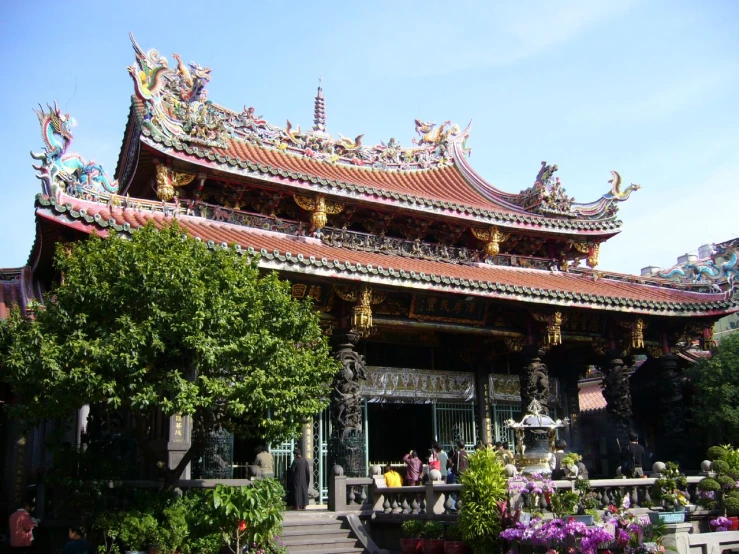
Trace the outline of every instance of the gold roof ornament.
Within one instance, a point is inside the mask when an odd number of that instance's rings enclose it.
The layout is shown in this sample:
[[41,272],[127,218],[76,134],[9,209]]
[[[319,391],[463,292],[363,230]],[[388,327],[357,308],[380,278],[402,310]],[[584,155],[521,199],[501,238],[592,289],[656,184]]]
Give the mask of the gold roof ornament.
[[375,333],[376,329],[373,325],[373,316],[371,306],[384,302],[387,297],[385,293],[376,291],[363,283],[358,289],[346,286],[335,286],[334,290],[339,297],[344,300],[350,302],[356,302],[356,305],[352,308],[351,331],[362,337],[366,337]]
[[496,226],[490,226],[489,229],[482,229],[474,227],[470,227],[473,234],[477,239],[485,242],[484,249],[485,255],[488,257],[493,257],[499,254],[500,250],[500,243],[507,241],[510,237],[510,234],[501,232]]
[[618,324],[622,327],[628,330],[629,346],[634,349],[642,349],[645,347],[644,338],[644,332],[648,325],[642,318],[637,318],[636,320],[630,321],[619,320]]
[[536,321],[546,324],[546,334],[543,340],[544,345],[548,347],[554,346],[562,344],[562,340],[561,325],[567,320],[567,316],[558,311],[551,314],[533,313],[532,315]]
[[334,215],[342,212],[344,208],[344,203],[328,199],[324,194],[318,194],[314,197],[298,195],[294,195],[295,202],[304,210],[311,212],[311,230],[316,237],[320,238],[322,229],[327,225],[327,215]]

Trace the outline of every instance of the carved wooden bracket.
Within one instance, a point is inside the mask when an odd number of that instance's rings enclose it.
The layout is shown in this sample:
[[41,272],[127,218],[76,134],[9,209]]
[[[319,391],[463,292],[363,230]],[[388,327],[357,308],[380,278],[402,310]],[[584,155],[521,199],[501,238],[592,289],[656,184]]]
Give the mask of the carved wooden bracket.
[[159,199],[165,202],[171,201],[175,194],[175,188],[185,186],[191,183],[197,176],[197,174],[178,172],[173,170],[165,164],[155,159],[156,171],[156,194]]

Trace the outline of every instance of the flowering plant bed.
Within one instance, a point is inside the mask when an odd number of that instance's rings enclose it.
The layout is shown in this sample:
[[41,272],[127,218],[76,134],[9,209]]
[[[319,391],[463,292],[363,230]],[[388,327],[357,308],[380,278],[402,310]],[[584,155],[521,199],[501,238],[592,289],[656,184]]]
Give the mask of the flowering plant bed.
[[502,532],[499,537],[508,543],[511,552],[519,554],[530,552],[542,552],[548,554],[572,554],[576,553],[595,554],[602,552],[633,554],[645,554],[663,552],[662,539],[664,533],[663,524],[650,524],[645,518],[641,519],[629,512],[620,511],[615,514],[609,514],[604,524],[597,526],[587,526],[573,518],[557,519],[546,521],[535,518],[526,523],[519,521]]

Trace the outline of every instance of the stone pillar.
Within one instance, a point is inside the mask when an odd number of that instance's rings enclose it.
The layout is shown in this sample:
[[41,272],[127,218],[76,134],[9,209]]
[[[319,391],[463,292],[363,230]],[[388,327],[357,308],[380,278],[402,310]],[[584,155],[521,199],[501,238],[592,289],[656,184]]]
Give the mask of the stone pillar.
[[308,487],[310,503],[313,504],[319,500],[319,493],[315,486],[314,477],[314,471],[317,466],[318,468],[317,462],[314,458],[313,425],[313,420],[311,419],[303,425],[302,435],[300,443],[300,447],[304,457],[309,462],[311,469],[310,478]]
[[348,477],[367,477],[367,471],[365,467],[365,440],[363,430],[362,400],[359,393],[360,381],[367,379],[364,357],[354,350],[359,337],[355,333],[345,332],[338,332],[331,337],[333,355],[341,364],[341,368],[332,382],[331,401],[332,434],[329,445],[329,466],[340,465],[343,469],[344,475]]
[[629,378],[629,367],[621,360],[622,352],[617,350],[612,350],[606,354],[606,359],[602,367],[604,375],[603,384],[603,395],[607,403],[606,410],[614,425],[617,437],[622,445],[627,444],[629,431],[633,430],[633,417]]
[[[169,439],[167,443],[167,465],[168,469],[175,469],[191,446],[191,421],[188,415],[175,414],[169,417]],[[180,479],[191,479],[191,464],[188,464]]]
[[672,354],[664,354],[658,360],[659,374],[657,386],[657,391],[659,398],[661,432],[659,437],[658,452],[660,459],[671,460],[678,460],[684,452],[683,448],[687,443],[683,395],[683,387],[685,379],[681,374],[678,367],[678,357]]
[[549,391],[548,368],[541,360],[541,355],[537,346],[527,345],[522,352],[522,365],[519,376],[520,380],[520,385],[521,405],[522,413],[527,413],[529,405],[533,400],[537,400],[542,408],[541,414],[548,414]]

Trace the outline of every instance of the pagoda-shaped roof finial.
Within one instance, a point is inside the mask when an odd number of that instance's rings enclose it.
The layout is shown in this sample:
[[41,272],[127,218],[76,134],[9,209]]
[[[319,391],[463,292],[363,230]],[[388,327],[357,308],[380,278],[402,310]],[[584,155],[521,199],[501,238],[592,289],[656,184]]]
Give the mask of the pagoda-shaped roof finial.
[[325,102],[322,87],[322,77],[319,77],[319,84],[316,97],[315,96],[314,121],[313,130],[317,132],[326,132]]

